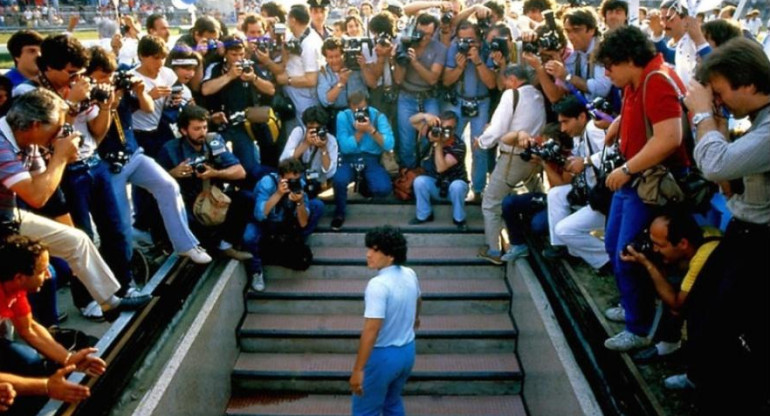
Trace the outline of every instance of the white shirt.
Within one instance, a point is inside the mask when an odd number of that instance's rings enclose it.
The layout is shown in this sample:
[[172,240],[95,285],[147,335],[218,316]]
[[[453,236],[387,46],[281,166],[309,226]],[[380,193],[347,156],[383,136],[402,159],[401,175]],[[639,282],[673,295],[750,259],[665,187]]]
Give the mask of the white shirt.
[[[156,130],[159,124],[162,112],[169,97],[162,97],[154,100],[154,113],[147,113],[139,109],[133,113],[133,126],[134,130],[143,131],[151,131]],[[145,91],[150,91],[157,86],[162,86],[171,87],[177,80],[177,76],[171,68],[166,67],[162,67],[157,77],[153,79],[138,73],[136,69],[131,70],[131,73],[135,74],[143,80],[145,84]]]
[[[500,102],[492,117],[489,126],[479,138],[479,146],[483,149],[488,149],[494,146],[504,134],[513,131],[525,131],[532,137],[539,135],[546,123],[545,107],[543,94],[531,85],[523,85],[518,88],[519,100],[514,114],[513,107],[513,90],[509,89],[503,92]],[[512,146],[500,143],[500,150],[509,152],[513,150]]]
[[675,70],[684,84],[687,85],[694,74],[698,56],[696,46],[688,34],[686,34],[673,46],[675,49]]
[[364,317],[372,319],[382,319],[383,322],[374,346],[376,347],[403,346],[413,341],[415,336],[414,329],[417,301],[421,294],[416,274],[411,268],[394,265],[379,270],[379,274],[370,280],[365,291],[365,308]]
[[[573,137],[573,155],[580,157],[591,157],[591,161],[593,165],[598,167],[601,159],[602,150],[604,146],[605,135],[605,131],[596,127],[593,120],[587,123],[582,136]],[[596,182],[595,171],[589,166],[585,166],[586,180],[587,184],[592,187]],[[590,142],[590,150],[587,143]]]
[[[319,72],[326,62],[321,52],[323,41],[315,30],[310,29],[309,33],[301,43],[302,51],[302,55],[289,54],[286,66],[286,72],[289,77],[299,77],[305,75],[306,73]],[[297,114],[301,115],[304,110],[319,103],[315,87],[301,88],[286,85],[283,90],[295,105]],[[295,38],[291,32],[287,32],[288,36],[287,41]]]
[[119,64],[130,66],[135,66],[138,62],[138,55],[137,51],[138,45],[138,39],[131,38],[127,37],[123,37],[122,40],[123,43],[118,55],[117,59]]
[[[327,132],[327,144],[326,149],[330,160],[329,169],[324,169],[323,167],[321,150],[320,149],[313,154],[313,150],[317,148],[311,146],[301,155],[300,159],[306,166],[308,170],[313,170],[319,174],[318,180],[322,183],[333,177],[336,172],[338,156],[338,147],[336,138],[331,134]],[[297,147],[304,141],[304,136],[307,129],[303,126],[298,126],[293,129],[288,138],[285,146],[280,158],[281,161],[294,157],[294,153]]]

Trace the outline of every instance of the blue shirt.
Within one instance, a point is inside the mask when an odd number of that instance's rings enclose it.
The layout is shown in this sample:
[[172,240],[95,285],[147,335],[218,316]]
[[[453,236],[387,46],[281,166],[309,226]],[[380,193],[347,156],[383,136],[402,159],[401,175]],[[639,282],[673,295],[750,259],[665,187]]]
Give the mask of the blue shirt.
[[29,80],[22,74],[18,70],[15,66],[4,75],[4,76],[10,80],[13,88]]
[[[255,187],[256,201],[254,212],[254,218],[258,221],[282,222],[286,214],[286,206],[284,203],[283,198],[288,198],[288,195],[284,196],[280,202],[273,207],[266,217],[264,211],[265,206],[270,198],[277,191],[279,183],[281,179],[278,174],[273,172],[262,177]],[[309,216],[309,199],[306,193],[303,193],[303,198],[304,208]],[[300,178],[303,188],[306,184],[304,178]],[[292,209],[292,215],[296,216],[296,209]]]
[[[490,95],[487,86],[481,80],[478,75],[476,68],[473,63],[469,61],[465,68],[463,73],[453,87],[461,97],[470,98],[479,98]],[[457,40],[453,40],[448,49],[446,60],[446,68],[453,69],[457,67],[456,57],[458,45]],[[493,69],[494,65],[489,56],[487,48],[481,47],[479,52],[482,61],[489,68]]]
[[327,94],[339,81],[339,76],[326,66],[319,72],[317,91],[318,97],[321,104],[325,107],[329,107],[337,109],[348,107],[348,96],[357,91],[364,92],[368,98],[368,90],[365,84],[360,71],[352,71],[346,83],[334,102],[332,103],[327,100]]
[[124,150],[129,154],[133,154],[139,147],[134,135],[133,126],[133,112],[138,109],[138,103],[137,99],[126,92],[121,100],[117,109],[117,113],[123,133],[123,138],[126,142],[122,144],[116,121],[111,123],[107,134],[100,144],[98,150],[103,155],[112,152]]
[[354,136],[356,131],[354,125],[353,111],[348,109],[338,114],[337,121],[337,136],[339,151],[342,155],[365,153],[379,155],[384,151],[391,151],[394,147],[394,139],[393,132],[387,118],[378,110],[370,106],[368,107],[369,119],[383,137],[383,148],[374,140],[369,133],[365,133],[358,144]]

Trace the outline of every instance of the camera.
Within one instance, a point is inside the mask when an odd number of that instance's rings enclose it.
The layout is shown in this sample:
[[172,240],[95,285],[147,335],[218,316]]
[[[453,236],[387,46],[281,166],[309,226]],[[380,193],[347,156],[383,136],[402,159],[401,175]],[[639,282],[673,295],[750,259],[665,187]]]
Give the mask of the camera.
[[625,159],[616,146],[611,146],[606,152],[602,161],[602,167],[603,173],[607,174],[622,166],[625,162]]
[[207,53],[213,51],[217,50],[219,45],[218,41],[215,39],[207,39],[206,47],[207,49]]
[[508,46],[508,41],[506,37],[494,37],[489,43],[490,52],[500,52],[505,59],[508,60],[510,52]]
[[554,163],[560,166],[565,165],[566,159],[562,153],[561,145],[553,139],[549,139],[542,144],[530,147],[526,149],[521,153],[519,155],[523,161],[530,161],[533,156],[537,156],[544,161]]
[[445,102],[455,106],[459,104],[458,94],[455,88],[439,88],[439,97]]
[[130,155],[123,151],[117,151],[113,152],[110,152],[105,155],[103,159],[107,162],[108,166],[110,172],[114,174],[119,174],[122,170],[125,165],[130,159]]
[[351,168],[355,171],[354,180],[354,192],[358,193],[361,189],[360,186],[364,180],[364,175],[363,173],[366,165],[363,158],[359,157],[355,162],[350,164]]
[[276,36],[283,35],[286,33],[286,28],[285,24],[276,22],[273,26],[273,31]]
[[479,109],[478,102],[474,100],[472,101],[465,100],[461,100],[461,113],[463,117],[473,118],[479,115]]
[[244,74],[249,74],[253,72],[254,72],[255,62],[248,59],[242,59],[235,62],[235,66],[241,68]]
[[463,55],[467,56],[472,46],[472,44],[473,40],[469,38],[458,38],[457,43],[457,52]]
[[320,127],[316,129],[315,128],[316,136],[317,136],[319,140],[326,141],[328,132],[326,128],[324,127]]
[[369,117],[368,110],[365,108],[361,109],[356,109],[353,114],[354,120],[360,123],[364,123],[368,121]]
[[204,165],[207,161],[207,157],[205,156],[199,156],[187,162],[189,163],[187,164],[198,173],[201,174],[205,172],[206,170],[206,166]]
[[92,80],[92,87],[89,94],[88,101],[95,102],[104,103],[108,101],[112,93],[112,86],[109,84],[105,84],[97,83]]
[[448,196],[449,188],[451,182],[448,178],[440,177],[436,179],[436,185],[439,191],[439,197],[441,198],[445,198]]
[[611,118],[614,111],[612,104],[603,97],[597,97],[587,105],[588,111],[592,118],[597,119],[601,119],[606,118],[602,116],[607,116]]
[[288,187],[291,193],[298,194],[302,193],[303,189],[302,183],[300,178],[297,178],[293,179],[288,179],[287,182]]
[[401,42],[396,52],[396,63],[402,66],[406,66],[410,63],[410,58],[408,54],[408,49],[412,48],[418,44],[424,37],[424,33],[416,29],[416,26],[413,26],[410,34],[406,34],[401,37]]
[[59,137],[62,138],[67,137],[71,135],[75,132],[74,127],[69,123],[64,123],[62,127],[61,126],[61,131]]
[[119,70],[114,73],[113,78],[113,85],[116,90],[130,90],[134,84],[135,84],[141,80],[134,74],[124,70]]
[[380,45],[381,47],[388,48],[392,46],[393,37],[387,33],[383,33],[376,37],[376,41],[377,45]]
[[398,92],[394,89],[390,87],[386,87],[384,90],[383,97],[385,102],[389,104],[395,103],[397,101],[398,97]]
[[451,127],[433,126],[430,130],[430,134],[431,136],[440,138],[442,140],[447,140],[452,138],[453,129]]
[[443,13],[442,14],[440,18],[440,23],[443,25],[450,25],[455,16],[455,13],[450,10]]
[[488,16],[482,19],[477,19],[477,25],[479,29],[483,32],[485,32],[491,28],[492,27],[492,23],[491,18]]
[[372,49],[371,40],[364,38],[343,38],[343,61],[345,67],[351,70],[360,70],[361,68],[358,62],[358,58],[362,53],[362,47],[363,43],[369,43],[370,50]]
[[305,194],[311,199],[316,198],[321,191],[321,185],[318,179],[320,176],[318,172],[314,170],[307,170],[305,173],[305,181],[306,183],[304,189]]
[[524,52],[536,54],[542,49],[548,51],[556,51],[561,50],[564,46],[560,40],[553,12],[549,10],[542,13],[545,18],[547,31],[540,35],[536,41],[532,42],[524,42],[522,46]]
[[249,38],[249,42],[253,44],[256,48],[258,50],[264,53],[270,53],[277,49],[278,44],[275,40],[266,36],[262,37],[258,37],[250,39]]
[[285,45],[287,45],[285,47],[289,54],[297,55],[301,55],[302,53],[302,48],[300,40],[295,38],[295,39],[288,40]]
[[[646,228],[635,236],[633,240],[627,245],[630,246],[637,252],[643,255],[652,261],[656,254],[653,249],[653,243],[650,238],[649,234],[649,230],[650,229]],[[623,250],[623,255],[630,255],[630,253],[625,246]]]
[[524,53],[538,54],[539,52],[539,47],[537,42],[523,42],[522,45],[522,49]]
[[225,126],[228,124],[231,126],[236,126],[242,124],[244,124],[246,120],[246,115],[245,111],[240,111],[232,113],[228,116],[228,123],[226,123]]
[[129,25],[125,24],[121,24],[120,27],[120,32],[121,36],[125,37],[129,32],[131,28]]

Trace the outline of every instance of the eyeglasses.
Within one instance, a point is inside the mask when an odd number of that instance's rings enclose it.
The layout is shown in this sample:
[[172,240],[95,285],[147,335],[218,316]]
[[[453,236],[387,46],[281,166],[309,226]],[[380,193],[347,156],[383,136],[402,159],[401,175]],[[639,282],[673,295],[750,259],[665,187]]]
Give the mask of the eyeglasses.
[[69,79],[73,79],[81,76],[85,73],[85,69],[83,68],[73,71],[66,71]]

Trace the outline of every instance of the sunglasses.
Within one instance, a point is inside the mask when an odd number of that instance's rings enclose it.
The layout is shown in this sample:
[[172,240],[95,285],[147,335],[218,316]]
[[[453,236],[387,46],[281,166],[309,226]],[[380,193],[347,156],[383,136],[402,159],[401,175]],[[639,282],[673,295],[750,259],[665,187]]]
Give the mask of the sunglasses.
[[80,70],[72,71],[66,71],[68,75],[69,79],[73,79],[77,78],[81,76],[85,73],[85,69],[78,69]]

